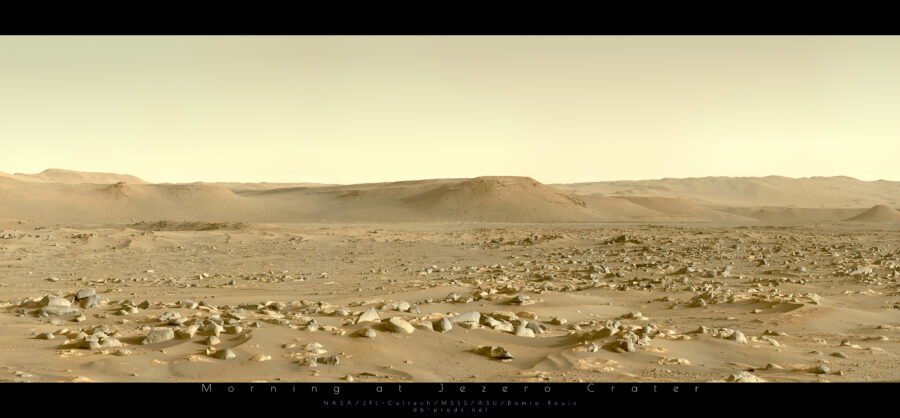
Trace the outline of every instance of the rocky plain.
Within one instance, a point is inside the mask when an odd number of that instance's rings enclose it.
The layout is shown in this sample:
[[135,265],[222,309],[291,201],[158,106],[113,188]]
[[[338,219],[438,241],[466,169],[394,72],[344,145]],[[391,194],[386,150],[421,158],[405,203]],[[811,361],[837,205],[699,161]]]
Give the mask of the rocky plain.
[[50,170],[36,175],[0,174],[0,381],[129,382],[219,381],[488,382],[802,382],[895,381],[900,379],[900,215],[900,183],[839,178],[719,178],[547,185],[525,177],[488,177],[343,186],[302,184],[150,184],[131,176]]

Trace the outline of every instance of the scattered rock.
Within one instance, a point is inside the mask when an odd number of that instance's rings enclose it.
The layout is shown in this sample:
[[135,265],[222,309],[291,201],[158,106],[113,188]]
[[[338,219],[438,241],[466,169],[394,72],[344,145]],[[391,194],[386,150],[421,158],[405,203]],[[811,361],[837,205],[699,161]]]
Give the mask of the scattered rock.
[[450,318],[450,322],[456,324],[454,323],[469,322],[476,322],[476,323],[480,322],[481,316],[480,312],[471,311],[473,312],[468,312],[460,314]]
[[442,333],[446,333],[452,329],[452,325],[451,321],[447,318],[443,318],[433,323],[433,329]]
[[411,334],[415,329],[411,324],[402,318],[398,317],[392,317],[387,321],[386,325],[388,330],[393,332],[407,334]]
[[230,348],[226,348],[226,349],[218,353],[217,356],[220,359],[227,360],[236,358],[237,356]]
[[365,311],[357,318],[356,322],[357,324],[363,322],[370,321],[377,322],[381,320],[377,312],[374,307],[371,307]]
[[528,328],[523,324],[521,324],[515,328],[515,332],[513,333],[517,336],[524,337],[529,337],[534,338],[535,336],[534,331]]
[[154,329],[149,332],[147,336],[142,342],[142,344],[154,344],[163,342],[171,340],[175,338],[175,334],[173,330],[169,328],[161,328],[159,329]]
[[332,356],[323,357],[319,357],[315,360],[319,363],[329,365],[337,365],[341,362],[340,361],[337,355],[330,355]]
[[554,325],[563,325],[567,323],[568,322],[565,318],[559,317],[553,317],[550,323]]
[[60,316],[74,314],[80,314],[80,309],[69,306],[53,305],[42,307],[39,313],[43,316]]
[[199,325],[193,325],[186,327],[182,328],[175,331],[175,336],[180,339],[188,339],[193,338],[199,329]]
[[42,307],[58,306],[59,307],[67,307],[71,306],[71,302],[67,299],[58,296],[48,295],[41,299],[38,305]]
[[81,300],[96,295],[96,290],[92,288],[86,288],[88,289],[83,289],[78,291],[76,294],[76,300]]
[[729,382],[744,383],[757,383],[766,382],[765,380],[749,372],[746,371],[742,371],[731,375],[725,380]]
[[498,346],[480,346],[476,351],[480,353],[496,359],[512,359],[513,355],[509,351],[502,347]]
[[745,335],[740,331],[735,330],[732,335],[728,337],[728,339],[733,340],[739,343],[747,343],[748,341]]

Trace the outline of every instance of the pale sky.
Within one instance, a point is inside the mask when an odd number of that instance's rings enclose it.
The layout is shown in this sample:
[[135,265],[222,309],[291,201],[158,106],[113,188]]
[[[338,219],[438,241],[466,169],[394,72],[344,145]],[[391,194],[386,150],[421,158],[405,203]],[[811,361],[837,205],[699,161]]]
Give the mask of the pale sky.
[[846,175],[865,180],[900,180],[900,37],[684,37],[531,36],[373,37],[16,37],[0,37],[0,171],[34,173],[50,168],[132,174],[152,182],[241,181],[353,183],[498,175],[530,176],[544,183],[557,183],[673,177],[781,175],[791,177]]

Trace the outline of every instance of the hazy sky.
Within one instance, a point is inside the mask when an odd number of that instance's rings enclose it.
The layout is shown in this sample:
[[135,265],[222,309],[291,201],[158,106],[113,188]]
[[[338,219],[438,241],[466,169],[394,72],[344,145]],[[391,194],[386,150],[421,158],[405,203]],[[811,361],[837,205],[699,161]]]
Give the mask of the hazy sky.
[[900,180],[900,37],[152,37],[0,37],[0,171],[34,173],[50,168],[127,173],[155,182],[230,181],[281,181],[351,183],[492,175],[523,175],[548,183],[672,177],[780,175],[794,177],[845,175],[867,180]]

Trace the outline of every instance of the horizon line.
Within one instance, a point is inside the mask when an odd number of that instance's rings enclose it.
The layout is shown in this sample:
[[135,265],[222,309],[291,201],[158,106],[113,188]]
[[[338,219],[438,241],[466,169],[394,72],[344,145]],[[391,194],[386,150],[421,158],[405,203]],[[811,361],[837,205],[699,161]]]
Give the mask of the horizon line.
[[729,179],[760,179],[764,178],[809,179],[845,178],[865,182],[877,182],[881,181],[892,182],[898,181],[888,179],[866,180],[846,175],[817,175],[802,177],[794,177],[777,174],[773,174],[758,176],[731,176],[719,175],[633,179],[634,178],[593,180],[561,182],[557,181],[545,182],[528,175],[482,175],[471,177],[447,177],[413,178],[398,180],[391,180],[352,182],[344,183],[308,180],[268,180],[264,181],[208,180],[178,181],[167,181],[161,182],[148,180],[144,177],[136,174],[94,171],[85,171],[57,168],[49,168],[37,173],[11,173],[0,171],[0,174],[5,174],[13,177],[20,176],[38,176],[45,173],[55,171],[85,174],[94,174],[131,176],[151,184],[187,184],[210,183],[267,184],[291,184],[302,183],[338,186],[351,185],[391,183],[410,181],[468,179],[486,177],[513,177],[530,178],[543,184],[552,185],[573,185],[597,183],[622,182],[658,181],[673,180],[710,179],[716,178]]

